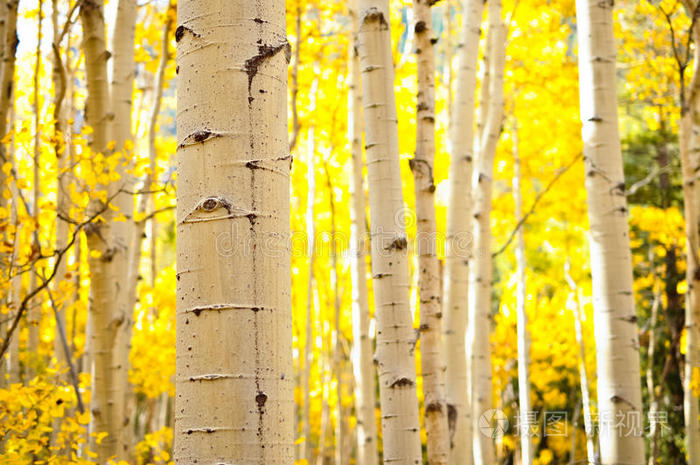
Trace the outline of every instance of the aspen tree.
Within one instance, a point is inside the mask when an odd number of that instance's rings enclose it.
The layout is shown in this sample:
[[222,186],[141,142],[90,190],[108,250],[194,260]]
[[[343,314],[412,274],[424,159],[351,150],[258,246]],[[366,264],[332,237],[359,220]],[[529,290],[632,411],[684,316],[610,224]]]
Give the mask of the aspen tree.
[[[169,4],[166,13],[166,19],[163,26],[160,59],[157,71],[154,77],[153,100],[149,115],[148,131],[147,135],[149,160],[149,172],[143,179],[142,188],[143,192],[138,201],[138,218],[134,218],[134,224],[128,261],[128,283],[129,309],[134,307],[137,297],[137,288],[142,249],[142,241],[146,226],[148,208],[154,209],[150,216],[155,215],[155,208],[154,196],[150,192],[156,176],[156,164],[157,156],[156,141],[158,118],[160,113],[165,84],[165,73],[170,56],[169,47],[172,18],[170,11],[173,5]],[[151,236],[154,236],[155,216],[151,217]],[[152,285],[156,284],[152,276]]]
[[286,38],[284,1],[276,0],[245,1],[179,0],[177,33],[179,80],[177,130],[178,136],[177,271],[177,336],[174,458],[177,464],[211,463],[287,465],[293,462],[293,384],[289,233],[289,178],[291,159],[287,153],[286,68],[289,58],[289,45]]
[[404,208],[399,161],[397,117],[393,84],[394,77],[388,0],[359,0],[359,51],[361,64],[370,211],[372,263],[377,329],[375,358],[378,370],[383,440],[383,459],[385,464],[414,465],[421,463],[421,448],[416,386],[416,377],[414,352],[416,340],[409,305],[409,274],[407,258],[407,240],[403,215]]
[[[302,421],[304,434],[303,450],[301,456],[310,462],[313,451],[310,445],[311,430],[310,419],[310,389],[311,367],[313,359],[313,345],[314,341],[313,322],[313,311],[314,265],[316,256],[315,209],[316,192],[315,171],[315,154],[316,150],[315,127],[313,124],[308,131],[307,166],[307,180],[308,184],[307,197],[306,225],[307,231],[307,248],[309,257],[306,311],[306,331],[304,353],[303,380],[304,400]],[[311,114],[315,112],[318,87],[318,77],[316,73],[310,91],[310,101],[309,110]],[[319,72],[315,67],[314,72]]]
[[503,108],[503,78],[505,62],[505,28],[502,17],[501,0],[492,0],[488,6],[488,15],[489,25],[487,43],[488,73],[482,84],[482,95],[481,120],[483,124],[478,144],[477,168],[473,177],[473,186],[475,197],[474,217],[476,220],[474,230],[474,243],[477,251],[470,281],[468,351],[470,359],[472,404],[474,432],[474,460],[476,465],[492,465],[496,459],[493,441],[484,422],[491,422],[493,404],[490,339],[492,317],[491,312],[492,262],[491,249],[491,231],[490,227],[492,199],[493,165],[496,150],[501,131]]
[[[40,172],[41,160],[40,147],[41,133],[40,90],[39,85],[42,61],[41,46],[42,46],[43,0],[38,0],[38,14],[34,73],[33,78],[33,100],[34,122],[33,155],[32,209],[31,213],[37,229],[33,232],[33,244],[39,248],[40,235],[39,211],[39,201],[41,197],[40,186]],[[39,342],[40,323],[42,318],[40,302],[37,298],[27,311],[27,318],[28,334],[27,349],[30,354],[37,354]],[[34,378],[37,359],[27,365],[28,378]],[[31,273],[29,289],[37,288],[37,273]]]
[[569,273],[570,263],[567,261],[565,268],[565,276],[570,288],[570,292],[567,305],[572,310],[575,327],[576,342],[578,347],[579,355],[578,365],[579,367],[579,381],[581,386],[582,402],[582,406],[584,417],[584,426],[586,434],[587,453],[588,463],[593,464],[598,463],[593,420],[591,412],[590,392],[588,385],[588,374],[586,366],[585,347],[583,337],[582,320],[581,322],[582,304],[581,291]]
[[[519,227],[517,234],[517,241],[515,250],[517,270],[517,285],[516,294],[518,372],[519,404],[521,448],[521,465],[533,465],[533,450],[531,426],[528,419],[531,409],[529,373],[530,357],[529,353],[530,347],[529,334],[527,328],[528,319],[526,309],[527,293],[526,272],[527,264],[525,254],[525,243],[523,227]],[[519,220],[523,217],[522,196],[522,184],[521,163],[519,154],[518,124],[515,120],[512,130],[514,166],[513,188],[515,208],[515,217]]]
[[[114,241],[111,209],[105,204],[105,200],[96,197],[91,200],[89,210],[92,215],[102,212],[101,218],[97,220],[85,230],[90,255],[88,261],[91,276],[90,287],[89,329],[88,334],[92,363],[92,398],[90,431],[97,434],[91,435],[89,447],[98,454],[97,461],[104,462],[115,456],[121,457],[124,407],[124,393],[127,367],[121,363],[118,346],[124,321],[115,313],[115,303],[118,299],[120,275],[115,274],[117,270],[113,263],[114,255],[124,252]],[[87,83],[86,120],[93,130],[91,144],[91,151],[107,156],[111,132],[112,113],[107,75],[107,62],[109,55],[106,49],[104,14],[104,3],[100,0],[85,0],[79,8],[83,31],[83,45]],[[107,194],[107,203],[113,195],[113,186],[100,184],[96,187]],[[101,441],[96,440],[99,433],[108,433]]]
[[629,413],[642,412],[639,348],[633,291],[632,269],[624,178],[618,127],[615,63],[616,59],[613,29],[613,3],[593,0],[576,0],[578,24],[580,99],[588,200],[595,335],[597,348],[598,404],[601,419],[623,418],[622,422],[602,421],[599,429],[602,465],[617,464],[642,465],[644,461],[644,442]]
[[378,461],[376,420],[374,411],[376,403],[375,375],[372,357],[372,342],[370,332],[370,320],[367,279],[366,246],[366,199],[363,181],[362,120],[362,105],[360,63],[357,46],[358,22],[357,0],[350,0],[349,6],[352,28],[352,37],[350,42],[348,75],[350,79],[348,105],[350,109],[348,121],[348,131],[351,141],[352,169],[350,179],[351,209],[351,258],[352,294],[352,316],[353,336],[352,359],[354,378],[357,387],[355,393],[357,456],[357,465],[377,465]]
[[122,321],[114,342],[115,362],[118,367],[118,378],[114,381],[119,384],[114,395],[119,395],[122,408],[120,421],[122,438],[120,454],[126,455],[133,442],[132,434],[134,430],[131,415],[132,410],[127,401],[130,389],[128,382],[129,350],[133,320],[133,298],[128,284],[129,262],[129,250],[138,247],[132,243],[135,226],[133,222],[134,200],[131,193],[134,184],[132,175],[127,173],[127,169],[130,165],[132,114],[132,100],[135,71],[134,49],[137,8],[137,0],[118,0],[114,26],[111,30],[110,45],[112,56],[109,62],[110,68],[110,104],[113,117],[111,134],[118,154],[116,172],[120,177],[109,189],[110,195],[114,196],[112,203],[118,214],[125,217],[125,221],[117,221],[111,226],[113,255],[109,266],[113,268],[113,276],[127,276],[126,290],[118,290],[113,309],[113,318]]
[[473,165],[475,104],[478,52],[484,4],[482,0],[464,0],[464,11],[456,75],[457,86],[452,107],[450,134],[449,200],[447,206],[446,243],[443,291],[443,314],[445,318],[443,327],[447,366],[446,387],[451,445],[449,460],[450,465],[468,465],[472,463],[472,426],[471,403],[469,395],[466,346],[469,264],[472,252],[472,206],[471,183]]
[[[686,276],[687,288],[685,306],[686,350],[683,381],[684,399],[684,417],[686,433],[686,446],[689,464],[700,462],[700,407],[699,400],[692,385],[694,375],[700,368],[700,278],[700,234],[698,228],[698,195],[697,178],[698,174],[696,170],[700,165],[700,155],[697,151],[697,142],[700,138],[695,132],[700,110],[700,40],[700,31],[695,18],[692,22],[692,28],[689,32],[695,41],[692,76],[688,89],[681,85],[681,116],[679,126],[679,147],[682,173],[686,243]],[[691,17],[698,14],[698,3],[693,0],[685,0],[686,11]],[[685,66],[680,71],[681,79],[684,79]]]
[[441,336],[442,322],[439,261],[437,257],[436,234],[437,229],[435,215],[433,167],[435,152],[435,61],[430,0],[413,0],[415,24],[418,90],[417,95],[417,132],[415,157],[409,162],[415,181],[418,269],[418,287],[419,297],[421,356],[425,412],[424,416],[427,439],[427,455],[429,465],[447,464],[449,452],[448,412],[445,397],[445,369]]

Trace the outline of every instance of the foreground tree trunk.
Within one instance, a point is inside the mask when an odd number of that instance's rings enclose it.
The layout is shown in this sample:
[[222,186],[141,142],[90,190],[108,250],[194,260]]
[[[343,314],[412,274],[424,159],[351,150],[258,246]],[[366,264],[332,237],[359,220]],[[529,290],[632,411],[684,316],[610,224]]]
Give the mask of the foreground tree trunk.
[[424,417],[427,440],[427,455],[429,465],[444,465],[448,464],[449,446],[448,414],[445,393],[445,368],[441,336],[442,322],[439,262],[437,256],[436,233],[437,229],[434,198],[435,186],[433,176],[433,165],[435,153],[435,56],[432,33],[432,20],[429,0],[413,0],[415,20],[418,89],[417,98],[417,133],[415,158],[409,162],[414,176],[417,222],[418,286],[419,297],[421,356],[425,412]]
[[448,408],[448,423],[450,431],[450,465],[469,465],[473,462],[472,447],[472,426],[471,403],[468,386],[468,373],[466,353],[466,332],[467,328],[469,263],[472,255],[472,205],[471,182],[473,166],[475,104],[478,52],[484,3],[480,0],[465,0],[457,76],[457,88],[450,131],[449,201],[447,205],[446,250],[443,289],[443,312],[445,319],[443,327],[447,366],[446,379],[446,389]]
[[362,105],[360,63],[357,47],[358,21],[357,0],[350,0],[350,15],[352,23],[352,38],[349,53],[349,71],[350,83],[348,96],[350,112],[348,124],[351,140],[352,170],[350,182],[351,204],[351,240],[352,312],[353,341],[352,354],[352,362],[356,389],[355,393],[357,456],[357,465],[378,465],[377,434],[375,413],[376,397],[375,375],[372,357],[372,341],[369,333],[370,321],[367,280],[366,243],[366,199],[363,181],[362,120]]
[[245,1],[179,0],[177,33],[179,78],[178,107],[177,297],[177,343],[174,457],[177,464],[211,463],[288,465],[293,462],[293,384],[289,233],[289,177],[291,160],[288,154],[286,111],[286,69],[289,47],[286,37],[283,0]]
[[[590,230],[591,265],[593,284],[594,323],[597,348],[598,404],[601,420],[600,431],[601,463],[605,465],[619,464],[640,465],[644,464],[644,449],[643,432],[637,431],[633,416],[642,412],[639,348],[633,291],[632,267],[627,218],[627,205],[618,126],[615,63],[615,45],[613,33],[612,3],[589,0],[577,0],[581,117],[583,124],[583,135]],[[623,418],[622,422],[613,422],[614,418]]]
[[480,136],[477,163],[477,170],[474,174],[473,183],[476,199],[474,214],[476,220],[474,239],[477,252],[473,274],[470,279],[469,320],[470,324],[468,336],[471,373],[472,401],[474,433],[474,461],[476,465],[492,465],[496,459],[493,440],[489,435],[488,424],[483,423],[493,421],[491,410],[493,406],[490,338],[492,318],[491,311],[492,269],[491,242],[491,223],[493,164],[498,141],[500,137],[503,111],[503,77],[505,62],[505,26],[502,19],[502,9],[500,0],[491,0],[488,11],[489,25],[487,42],[488,74],[483,83],[483,93],[481,113],[483,125]]
[[390,28],[389,0],[360,0],[359,50],[363,77],[362,81],[370,206],[372,266],[377,324],[377,346],[375,358],[379,375],[383,441],[383,460],[386,465],[414,465],[421,462],[421,445],[419,428],[414,350],[416,341],[409,305],[409,274],[407,258],[407,241],[403,214],[404,209],[399,160],[397,119],[393,84],[394,78]]

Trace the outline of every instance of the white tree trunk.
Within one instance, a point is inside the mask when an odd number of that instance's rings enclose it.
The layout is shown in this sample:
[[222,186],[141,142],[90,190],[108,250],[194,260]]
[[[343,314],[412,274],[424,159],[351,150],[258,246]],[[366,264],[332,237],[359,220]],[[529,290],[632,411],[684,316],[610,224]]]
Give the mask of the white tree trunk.
[[[612,2],[600,2],[596,0],[577,0],[581,117],[583,124],[583,135],[590,230],[591,268],[593,284],[594,323],[597,348],[598,404],[601,421],[600,428],[601,464],[617,464],[642,465],[644,461],[644,444],[642,432],[634,431],[635,424],[630,415],[642,414],[639,348],[633,291],[632,267],[627,216],[627,205],[618,126]],[[615,422],[615,418],[624,418],[623,422]]]
[[[530,360],[530,340],[527,326],[528,322],[526,308],[527,295],[526,278],[527,263],[525,253],[525,243],[523,227],[519,227],[517,234],[517,241],[515,250],[517,270],[517,286],[516,295],[518,368],[519,406],[520,420],[521,456],[521,465],[533,465],[533,449],[531,427],[528,413],[532,410],[530,395],[529,368]],[[521,164],[519,154],[518,123],[515,121],[512,134],[513,140],[514,170],[513,187],[515,206],[515,217],[518,221],[523,218],[522,197],[522,185]]]
[[437,256],[433,166],[435,151],[435,64],[431,10],[429,0],[413,0],[417,63],[417,132],[415,158],[409,162],[414,178],[417,225],[418,282],[420,321],[419,327],[424,400],[424,421],[427,438],[427,457],[429,465],[444,465],[448,464],[449,443],[448,414],[445,393],[445,370],[442,340],[442,319],[439,263]]
[[353,334],[352,361],[356,386],[355,399],[357,442],[357,465],[378,465],[377,434],[375,413],[376,395],[375,373],[372,358],[372,340],[369,331],[370,321],[367,280],[366,243],[366,199],[363,181],[362,120],[362,105],[360,63],[357,47],[358,21],[357,0],[350,0],[350,13],[352,24],[352,38],[349,53],[349,73],[350,80],[348,102],[350,110],[348,125],[351,140],[352,170],[350,178],[351,208],[351,240],[352,312]]
[[175,34],[178,45],[179,88],[178,97],[178,150],[177,255],[178,259],[175,460],[177,464],[207,463],[288,465],[293,462],[293,383],[289,233],[289,177],[291,160],[288,154],[286,72],[289,50],[285,28],[285,8],[282,0],[227,0],[180,0],[178,4],[178,27]]
[[476,221],[474,231],[474,242],[477,253],[473,273],[470,278],[469,325],[468,337],[471,374],[472,403],[474,432],[474,460],[476,465],[492,465],[496,459],[493,441],[486,429],[482,428],[484,419],[491,420],[489,412],[493,407],[490,338],[492,317],[491,312],[492,263],[491,248],[491,220],[493,165],[497,144],[500,136],[503,111],[503,77],[505,62],[505,28],[502,18],[501,0],[492,0],[489,4],[488,16],[489,20],[488,39],[488,76],[482,83],[484,95],[482,99],[481,117],[483,124],[480,136],[477,160],[477,169],[474,173],[473,184],[476,199],[474,214]]
[[469,264],[472,254],[472,205],[471,180],[473,168],[474,140],[475,98],[477,72],[478,50],[484,2],[480,0],[465,0],[457,73],[457,86],[450,129],[449,200],[447,204],[446,251],[443,285],[443,312],[445,319],[443,327],[447,366],[446,387],[449,426],[451,435],[449,465],[469,465],[473,462],[472,447],[472,427],[471,402],[469,394],[466,346]]
[[377,324],[376,360],[380,387],[380,402],[382,411],[383,459],[386,465],[414,465],[421,462],[421,448],[416,391],[415,348],[416,338],[409,305],[409,274],[407,258],[407,240],[403,215],[404,208],[399,160],[397,119],[393,84],[394,78],[390,28],[389,0],[360,0],[359,48],[363,80],[362,81],[370,206],[372,266]]

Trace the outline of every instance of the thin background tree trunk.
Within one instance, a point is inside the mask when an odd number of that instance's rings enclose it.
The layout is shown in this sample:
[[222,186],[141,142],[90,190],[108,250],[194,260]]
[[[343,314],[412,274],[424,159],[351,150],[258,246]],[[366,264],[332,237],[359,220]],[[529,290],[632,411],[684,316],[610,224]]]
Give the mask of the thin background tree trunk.
[[409,303],[409,276],[402,187],[400,173],[397,118],[394,91],[394,77],[388,0],[359,0],[359,48],[361,65],[370,209],[372,267],[377,325],[376,350],[375,358],[379,377],[380,404],[382,412],[383,460],[386,465],[414,465],[421,462],[421,447],[416,386],[415,351],[416,338]]
[[474,433],[474,460],[476,465],[491,465],[495,460],[494,443],[487,430],[481,430],[480,416],[485,415],[484,419],[491,422],[490,411],[493,407],[490,338],[492,319],[491,311],[492,269],[491,242],[491,220],[493,169],[494,159],[498,141],[500,137],[503,111],[503,78],[505,63],[505,28],[502,17],[502,9],[500,0],[492,0],[488,6],[489,27],[487,41],[488,47],[487,51],[488,73],[482,82],[481,117],[482,124],[478,149],[477,166],[473,179],[473,185],[476,201],[474,216],[476,220],[474,231],[476,258],[470,283],[469,320],[470,324],[468,336],[471,373],[472,401]]
[[414,179],[417,225],[418,284],[420,319],[419,329],[424,399],[424,421],[427,438],[427,456],[429,465],[444,465],[448,464],[449,443],[448,414],[445,393],[445,366],[441,336],[442,324],[440,281],[436,238],[437,230],[435,213],[433,165],[435,154],[435,58],[430,0],[413,0],[415,26],[418,92],[417,97],[417,132],[415,157],[409,162]]
[[[527,295],[526,275],[527,265],[525,250],[524,228],[520,227],[517,233],[517,241],[515,250],[517,270],[516,310],[517,314],[518,375],[520,426],[521,452],[521,465],[532,465],[533,459],[532,433],[529,422],[529,413],[532,409],[530,394],[529,372],[530,368],[530,339],[527,327],[528,321],[526,309]],[[522,196],[522,185],[521,162],[519,154],[518,122],[514,120],[512,129],[513,145],[514,167],[513,189],[515,204],[515,218],[519,220],[523,217]]]
[[362,144],[363,140],[362,105],[360,63],[357,45],[357,37],[359,24],[357,0],[350,0],[349,6],[352,28],[349,55],[349,86],[348,105],[351,110],[348,120],[348,133],[351,138],[352,170],[350,178],[351,210],[351,267],[353,307],[352,312],[353,338],[352,359],[354,376],[356,384],[355,398],[357,445],[357,465],[377,465],[379,458],[377,447],[377,432],[375,412],[376,398],[375,372],[372,357],[372,340],[369,332],[370,320],[367,279],[366,243],[366,199],[363,181],[363,157]]
[[465,0],[457,70],[457,84],[450,128],[449,200],[447,204],[446,249],[443,283],[443,314],[445,318],[443,328],[447,367],[446,384],[448,411],[448,423],[451,436],[449,461],[450,465],[469,465],[473,464],[472,445],[472,417],[466,351],[466,338],[468,311],[468,294],[469,262],[472,256],[473,239],[472,234],[472,207],[471,180],[473,168],[474,142],[475,98],[477,73],[478,51],[484,4],[481,0]]

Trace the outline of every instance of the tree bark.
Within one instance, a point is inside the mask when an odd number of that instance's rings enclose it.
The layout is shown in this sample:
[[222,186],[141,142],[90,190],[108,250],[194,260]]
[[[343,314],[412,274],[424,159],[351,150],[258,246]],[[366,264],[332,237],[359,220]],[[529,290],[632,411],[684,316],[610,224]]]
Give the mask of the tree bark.
[[442,322],[440,281],[436,237],[437,230],[434,197],[435,187],[433,175],[433,165],[435,154],[435,63],[431,9],[429,0],[413,0],[415,25],[418,93],[417,91],[417,133],[415,158],[409,162],[414,178],[417,225],[418,282],[420,320],[419,328],[424,399],[424,420],[427,438],[427,456],[429,465],[444,465],[448,464],[449,443],[448,414],[445,393],[445,366],[441,336]]
[[[489,412],[493,407],[490,337],[492,320],[491,309],[492,271],[491,240],[491,219],[493,168],[495,153],[501,130],[503,110],[503,78],[505,62],[505,28],[502,18],[502,9],[500,0],[491,0],[488,9],[489,26],[487,42],[488,74],[482,83],[482,102],[481,113],[482,129],[479,142],[476,170],[473,179],[473,187],[476,199],[474,212],[475,224],[474,232],[475,246],[477,251],[474,269],[470,281],[469,319],[470,325],[467,339],[470,344],[468,351],[470,357],[474,438],[474,460],[476,465],[491,465],[496,460],[493,439],[479,425],[483,425],[484,419],[491,421]],[[480,415],[487,415],[480,419]]]
[[399,160],[397,119],[393,84],[394,77],[388,0],[360,0],[359,48],[361,65],[370,207],[372,266],[377,324],[376,353],[375,357],[379,377],[383,440],[383,460],[386,465],[413,465],[421,462],[421,447],[416,386],[415,351],[416,338],[409,305],[409,274],[407,258],[407,240],[403,215],[404,209]]
[[179,0],[176,36],[178,45],[179,88],[178,97],[177,308],[176,415],[174,456],[176,464],[219,463],[287,465],[293,461],[293,382],[289,236],[290,222],[289,178],[291,159],[288,154],[287,113],[287,70],[289,47],[286,37],[284,1],[276,0],[245,1]]
[[447,367],[446,383],[448,410],[448,423],[451,435],[449,465],[469,465],[473,463],[472,446],[472,417],[466,351],[466,338],[468,311],[468,294],[469,262],[472,256],[472,206],[471,180],[473,168],[475,105],[478,53],[484,4],[482,0],[465,0],[457,73],[457,85],[453,107],[453,118],[450,128],[449,200],[447,204],[446,251],[443,285],[443,313],[445,317],[443,328]]
[[377,432],[375,412],[376,398],[375,373],[372,358],[372,341],[369,329],[370,323],[367,278],[366,244],[366,200],[363,179],[363,154],[362,147],[363,135],[360,61],[357,46],[357,38],[359,23],[357,7],[357,0],[350,0],[350,14],[352,25],[352,36],[349,54],[349,73],[350,80],[348,100],[348,106],[351,110],[348,121],[348,132],[351,139],[352,169],[350,178],[351,210],[351,244],[352,308],[353,339],[352,356],[353,371],[356,385],[355,399],[357,442],[357,465],[377,465],[379,457],[377,447]]
[[[618,124],[612,2],[600,2],[596,0],[577,0],[581,118],[582,122],[590,230],[591,270],[592,274],[595,336],[597,346],[598,404],[601,421],[600,428],[601,463],[605,465],[621,463],[636,465],[644,464],[644,444],[642,433],[636,430],[629,413],[642,414],[639,347],[633,290],[633,280],[625,188]],[[624,418],[620,423],[615,418]]]
[[[531,426],[529,422],[529,413],[532,409],[530,394],[529,369],[530,361],[530,339],[527,327],[528,320],[526,310],[527,292],[526,275],[527,263],[525,253],[525,244],[524,231],[522,227],[517,231],[517,241],[515,250],[517,270],[516,310],[517,318],[518,376],[521,450],[521,465],[533,465],[533,450]],[[521,219],[523,215],[522,198],[522,184],[521,163],[519,154],[518,124],[516,120],[512,129],[513,145],[514,167],[513,189],[516,219]]]
[[[123,339],[120,333],[124,330],[124,315],[117,315],[116,304],[119,297],[119,286],[121,275],[116,274],[117,270],[113,263],[116,256],[124,253],[124,248],[114,242],[110,208],[105,208],[105,200],[94,196],[89,207],[90,214],[105,210],[101,218],[85,229],[90,254],[88,261],[91,275],[90,286],[90,319],[88,333],[92,363],[92,399],[90,432],[95,433],[108,433],[98,444],[97,435],[91,435],[89,447],[98,454],[97,461],[105,462],[112,457],[123,457],[122,436],[124,408],[124,393],[127,367],[122,363],[118,346]],[[93,130],[90,146],[93,153],[108,155],[108,144],[111,139],[111,123],[113,116],[110,109],[110,97],[107,76],[107,63],[109,56],[105,41],[104,6],[102,0],[85,0],[80,8],[80,17],[83,29],[83,45],[87,82],[86,120]],[[114,185],[98,184],[97,189],[107,194],[107,203],[114,192]]]

